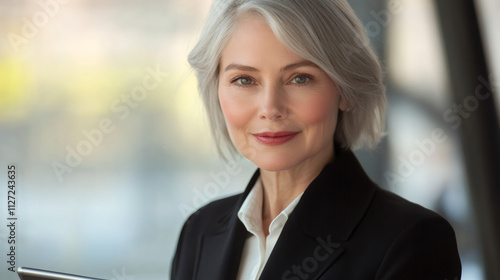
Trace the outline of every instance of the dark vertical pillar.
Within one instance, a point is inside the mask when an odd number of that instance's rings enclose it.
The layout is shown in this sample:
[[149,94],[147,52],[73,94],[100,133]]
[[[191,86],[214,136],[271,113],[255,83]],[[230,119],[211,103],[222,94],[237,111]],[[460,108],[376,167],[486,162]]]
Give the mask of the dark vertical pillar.
[[494,98],[488,77],[488,71],[475,7],[473,0],[438,0],[436,1],[448,63],[451,87],[455,104],[453,114],[448,115],[448,120],[457,126],[461,139],[471,196],[478,224],[487,279],[500,279],[500,134],[500,130],[495,108]]

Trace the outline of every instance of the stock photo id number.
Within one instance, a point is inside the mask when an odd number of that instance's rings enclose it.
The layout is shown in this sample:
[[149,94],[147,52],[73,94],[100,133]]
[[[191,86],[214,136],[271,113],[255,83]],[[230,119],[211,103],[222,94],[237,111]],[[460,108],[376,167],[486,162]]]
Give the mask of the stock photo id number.
[[17,188],[16,181],[17,171],[16,166],[12,164],[7,166],[7,208],[7,212],[6,225],[8,234],[7,243],[6,248],[7,246],[7,256],[8,270],[15,273],[16,263],[16,233],[17,227],[16,204],[17,201],[16,196],[16,192]]

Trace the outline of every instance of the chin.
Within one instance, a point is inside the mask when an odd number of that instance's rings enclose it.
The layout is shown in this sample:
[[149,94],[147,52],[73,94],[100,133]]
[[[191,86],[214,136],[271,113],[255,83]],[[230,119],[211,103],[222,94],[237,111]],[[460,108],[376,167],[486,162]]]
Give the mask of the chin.
[[275,171],[275,172],[288,170],[293,168],[298,163],[297,159],[288,155],[283,155],[272,153],[267,153],[261,156],[256,156],[252,159],[248,158],[261,169],[268,171]]

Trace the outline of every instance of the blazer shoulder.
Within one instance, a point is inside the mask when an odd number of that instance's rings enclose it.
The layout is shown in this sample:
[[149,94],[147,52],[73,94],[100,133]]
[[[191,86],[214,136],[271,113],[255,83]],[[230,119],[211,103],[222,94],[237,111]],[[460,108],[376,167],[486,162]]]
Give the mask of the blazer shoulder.
[[388,245],[402,236],[408,236],[407,233],[417,232],[422,236],[428,235],[428,241],[438,247],[445,240],[454,241],[456,250],[456,237],[453,228],[449,222],[439,214],[418,204],[409,201],[392,192],[379,188],[377,188],[373,199],[360,226],[361,226],[363,234],[369,232],[375,236],[380,237]]
[[418,204],[411,202],[404,198],[392,192],[379,188],[378,188],[375,194],[372,204],[372,207],[382,212],[386,218],[396,221],[407,221],[408,224],[412,224],[424,220],[439,220],[447,224],[448,223],[441,215]]
[[200,208],[188,217],[183,226],[178,240],[176,252],[172,261],[171,272],[171,279],[192,279],[196,266],[196,261],[199,257],[199,251],[202,245],[202,236],[207,233],[223,231],[228,228],[226,220],[230,218],[231,214],[237,206],[241,195],[241,194],[228,197],[211,202]]
[[237,194],[231,196],[219,199],[211,202],[199,208],[199,209],[189,216],[185,223],[185,227],[195,227],[200,230],[203,228],[209,228],[213,225],[218,224],[223,220],[227,218],[231,215],[237,206],[242,194]]
[[455,239],[455,234],[453,228],[447,220],[439,214],[418,204],[409,201],[387,190],[380,189],[376,194],[373,203],[375,207],[373,207],[378,214],[378,219],[385,219],[395,229],[394,232],[398,237],[406,233],[417,230],[423,233],[426,232],[433,235],[437,238],[449,238]]
[[362,243],[369,247],[373,245],[371,243],[377,244],[376,248],[382,248],[376,258],[378,267],[375,279],[459,279],[461,272],[461,265],[457,247],[455,233],[449,222],[440,215],[424,207],[409,201],[391,192],[381,189],[377,189],[372,202],[361,226],[360,236],[369,240],[368,244]]
[[381,199],[387,206],[387,210],[393,210],[392,214],[386,216],[396,227],[378,270],[375,279],[447,279],[460,279],[461,273],[461,263],[456,242],[455,232],[447,220],[438,214],[417,204],[408,201],[392,193],[385,191],[380,191]]

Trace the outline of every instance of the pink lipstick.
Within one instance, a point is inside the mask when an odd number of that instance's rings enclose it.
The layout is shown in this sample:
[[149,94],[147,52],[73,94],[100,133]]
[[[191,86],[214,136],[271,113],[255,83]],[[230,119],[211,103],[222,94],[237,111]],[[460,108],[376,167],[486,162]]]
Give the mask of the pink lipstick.
[[284,144],[294,138],[299,132],[287,131],[282,131],[278,132],[266,132],[253,134],[253,135],[257,140],[258,141],[263,144],[272,146]]

